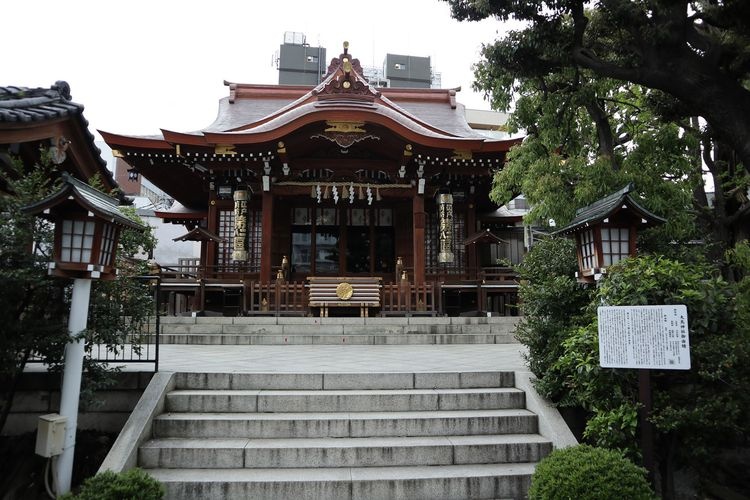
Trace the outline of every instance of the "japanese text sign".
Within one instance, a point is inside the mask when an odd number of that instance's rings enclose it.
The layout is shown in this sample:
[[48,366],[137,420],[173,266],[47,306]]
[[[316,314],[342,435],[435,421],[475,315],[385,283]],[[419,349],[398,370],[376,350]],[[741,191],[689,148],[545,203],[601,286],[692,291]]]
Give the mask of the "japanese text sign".
[[662,306],[607,306],[598,308],[598,324],[600,359],[600,366],[608,368],[630,368],[651,369],[690,370],[690,358],[687,307],[683,305],[664,305]]

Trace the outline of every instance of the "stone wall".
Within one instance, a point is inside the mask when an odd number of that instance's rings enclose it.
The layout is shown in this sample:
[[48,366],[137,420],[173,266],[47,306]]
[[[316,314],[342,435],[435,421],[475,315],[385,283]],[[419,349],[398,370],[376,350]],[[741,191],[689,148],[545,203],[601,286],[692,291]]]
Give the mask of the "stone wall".
[[[80,408],[78,426],[79,430],[94,430],[118,434],[152,377],[153,373],[126,372],[113,375],[117,380],[114,386],[96,393],[97,404]],[[17,435],[36,430],[39,415],[59,412],[61,375],[41,372],[26,372],[15,397],[11,411],[1,435]]]

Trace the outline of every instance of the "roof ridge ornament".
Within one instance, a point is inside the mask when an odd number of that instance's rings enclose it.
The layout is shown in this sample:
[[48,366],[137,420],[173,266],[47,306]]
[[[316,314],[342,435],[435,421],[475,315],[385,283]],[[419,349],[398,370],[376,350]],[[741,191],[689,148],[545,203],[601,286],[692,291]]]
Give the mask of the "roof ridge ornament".
[[333,95],[338,96],[343,96],[341,95],[373,98],[381,96],[379,92],[367,82],[362,75],[363,71],[359,60],[351,56],[348,51],[350,45],[346,40],[343,45],[343,51],[338,58],[333,58],[327,70],[326,76],[321,84],[312,91],[313,95],[321,97]]

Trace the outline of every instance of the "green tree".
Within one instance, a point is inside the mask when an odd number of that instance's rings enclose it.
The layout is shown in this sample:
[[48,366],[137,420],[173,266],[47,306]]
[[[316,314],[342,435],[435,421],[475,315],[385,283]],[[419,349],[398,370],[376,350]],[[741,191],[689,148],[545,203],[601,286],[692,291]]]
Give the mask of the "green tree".
[[[745,389],[750,383],[750,327],[741,321],[746,313],[739,312],[744,299],[736,284],[727,282],[717,275],[715,267],[706,263],[686,263],[658,256],[644,256],[623,261],[614,267],[597,290],[596,303],[611,305],[639,305],[684,304],[688,310],[692,370],[685,371],[655,371],[652,376],[654,388],[654,406],[652,419],[659,433],[660,459],[664,486],[671,488],[672,471],[676,465],[689,465],[696,469],[700,477],[714,463],[719,450],[740,445],[749,431],[750,397]],[[598,345],[591,348],[594,359],[598,360]],[[592,319],[592,330],[596,328]]]
[[[749,183],[750,151],[750,92],[747,87],[750,75],[750,4],[742,0],[721,2],[642,0],[608,0],[592,4],[579,0],[562,1],[538,0],[526,2],[471,0],[448,0],[455,18],[473,20],[491,17],[524,21],[524,27],[484,47],[482,58],[476,65],[476,88],[485,91],[496,108],[508,109],[515,100],[514,124],[529,133],[526,143],[511,155],[507,171],[499,174],[494,195],[498,202],[522,190],[536,206],[541,220],[552,218],[563,224],[572,217],[573,210],[633,180],[654,211],[672,219],[669,237],[688,234],[695,221],[716,244],[712,257],[719,259],[727,249],[747,236],[746,219],[750,206],[745,195]],[[715,181],[715,202],[711,209],[699,174],[704,161]],[[699,217],[693,222],[684,216],[689,208]]]
[[51,180],[55,178],[51,162],[43,161],[35,168],[26,173],[20,161],[14,161],[12,170],[2,174],[13,196],[0,196],[0,303],[0,370],[2,398],[0,410],[0,431],[4,426],[26,363],[35,352],[48,360],[59,359],[61,350],[68,338],[65,320],[67,316],[67,300],[65,287],[61,281],[47,279],[47,263],[52,259],[48,252],[53,237],[48,224],[22,212],[21,207],[39,199],[55,190],[58,185]]
[[[0,376],[2,391],[0,414],[0,431],[6,422],[21,376],[31,356],[39,356],[55,370],[60,370],[65,346],[68,340],[67,321],[70,304],[70,281],[48,278],[46,264],[52,260],[51,250],[52,234],[50,225],[42,220],[24,213],[20,208],[47,196],[59,188],[59,175],[46,152],[42,152],[41,160],[33,166],[25,166],[19,161],[14,161],[11,169],[0,173],[9,193],[0,197],[0,283],[0,324],[4,325],[0,332]],[[114,370],[91,360],[90,353],[94,346],[103,346],[118,353],[127,341],[133,341],[133,349],[139,350],[137,334],[153,310],[153,302],[147,285],[133,278],[145,271],[145,264],[132,258],[136,253],[149,251],[156,243],[150,230],[143,232],[124,230],[120,239],[117,266],[120,272],[115,280],[107,282],[97,280],[92,287],[88,327],[86,333],[87,356],[84,361],[85,373],[82,391],[84,402],[92,402],[91,392],[111,382],[109,375]],[[126,209],[125,214],[137,220],[134,211]]]
[[[475,20],[494,17],[500,20],[516,19],[525,22],[527,27],[495,43],[496,51],[485,51],[485,61],[478,66],[490,72],[490,66],[501,74],[507,69],[506,78],[497,80],[497,86],[512,84],[513,73],[526,77],[544,76],[564,69],[587,70],[598,76],[661,90],[706,119],[719,135],[740,157],[745,165],[750,165],[750,146],[746,139],[750,134],[750,92],[746,86],[750,77],[750,4],[743,0],[710,1],[704,0],[646,0],[638,2],[627,0],[605,0],[592,4],[583,0],[531,0],[520,2],[509,0],[446,0],[451,6],[453,16],[461,20]],[[498,51],[502,52],[502,58],[490,59]],[[501,62],[510,64],[505,69],[496,66]],[[495,98],[495,103],[503,103],[502,99]]]

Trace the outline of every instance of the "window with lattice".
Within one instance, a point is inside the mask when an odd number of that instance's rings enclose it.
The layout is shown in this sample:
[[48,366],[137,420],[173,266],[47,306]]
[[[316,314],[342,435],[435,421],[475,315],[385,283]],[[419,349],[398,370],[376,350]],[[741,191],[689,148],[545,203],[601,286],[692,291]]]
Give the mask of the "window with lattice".
[[602,243],[602,253],[605,267],[616,263],[629,256],[629,228],[614,228],[604,227],[601,229]]
[[[232,258],[232,253],[234,249],[234,235],[235,215],[234,210],[220,210],[218,215],[219,219],[218,230],[218,236],[223,240],[218,244],[217,264],[219,267],[228,265],[234,262]],[[247,216],[248,252],[248,259],[246,263],[249,270],[254,271],[258,271],[260,267],[262,240],[262,211],[257,209],[248,209]]]
[[598,263],[595,252],[594,235],[593,229],[588,229],[580,234],[581,243],[580,247],[581,249],[582,265],[583,269],[593,269],[598,267]]
[[218,235],[221,240],[218,246],[217,263],[220,267],[231,262],[231,258],[234,247],[234,227],[235,215],[234,210],[220,210],[218,214],[219,219],[218,230]]

